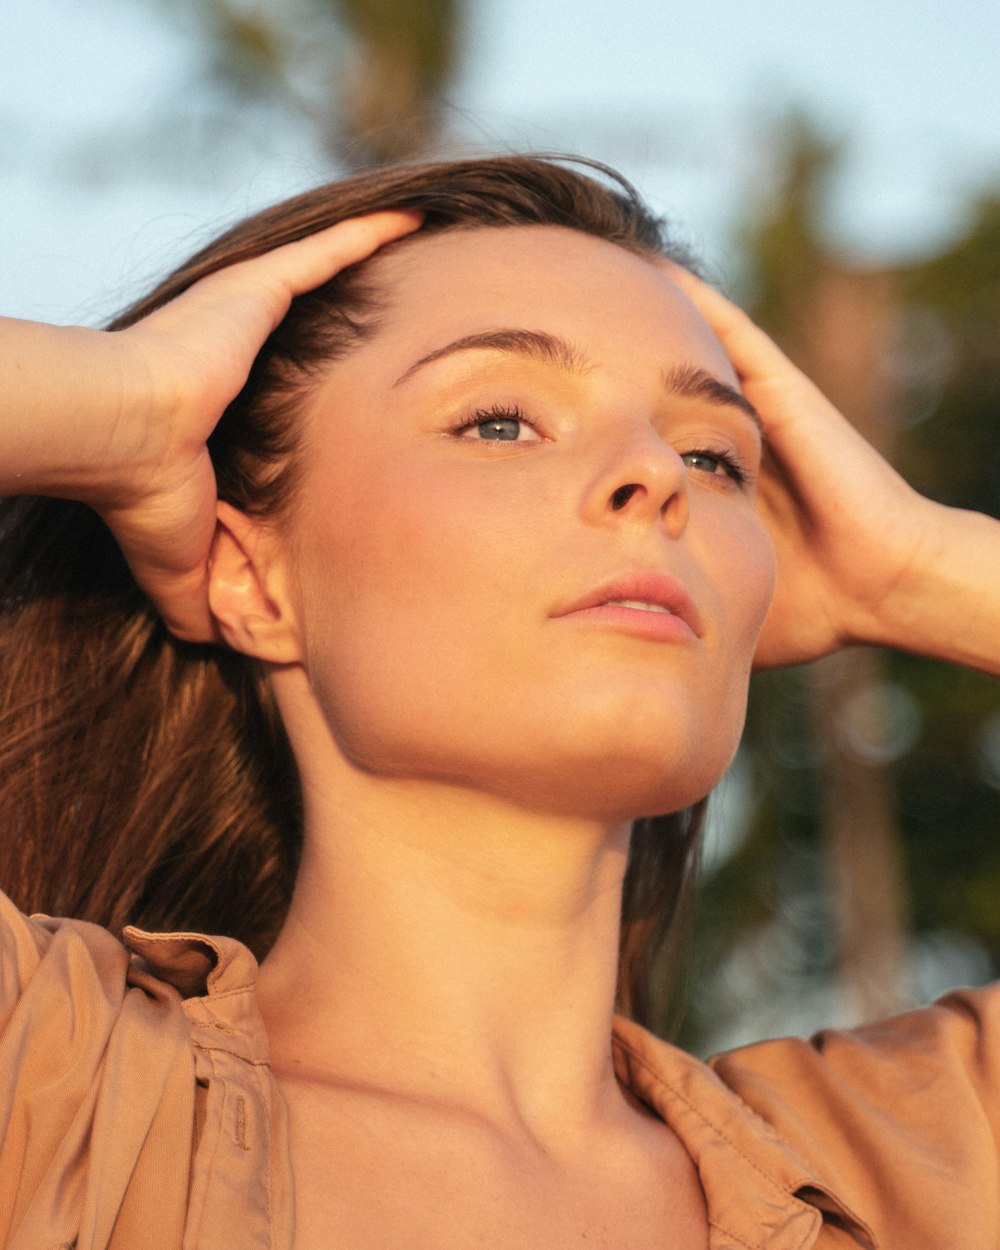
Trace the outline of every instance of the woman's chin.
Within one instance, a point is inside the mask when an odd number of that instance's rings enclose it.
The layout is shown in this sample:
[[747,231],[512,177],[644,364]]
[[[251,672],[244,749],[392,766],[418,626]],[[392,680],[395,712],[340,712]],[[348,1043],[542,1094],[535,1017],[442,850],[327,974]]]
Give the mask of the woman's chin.
[[639,818],[660,815],[685,808],[705,797],[723,775],[730,761],[730,754],[713,762],[700,759],[695,767],[676,768],[674,761],[665,761],[664,756],[644,758],[606,754],[600,758],[556,760],[549,756],[544,770],[536,774],[530,769],[515,769],[489,777],[479,775],[475,784],[511,804],[542,814],[618,825]]
[[[385,733],[385,720],[379,719],[380,734],[373,732],[374,718],[346,718],[354,733],[334,732],[320,735],[292,735],[302,773],[314,778],[317,790],[342,793],[353,775],[356,781],[422,783],[472,793],[539,814],[617,824],[684,808],[702,799],[723,776],[734,755],[742,728],[742,706],[714,707],[714,715],[707,716],[674,702],[671,715],[635,715],[610,715],[607,704],[600,709],[605,715],[548,714],[533,719],[522,712],[511,732],[498,732],[505,718],[495,713],[483,724],[470,717],[461,728],[453,718],[396,719],[393,733]],[[323,739],[327,748],[316,755],[317,740]]]

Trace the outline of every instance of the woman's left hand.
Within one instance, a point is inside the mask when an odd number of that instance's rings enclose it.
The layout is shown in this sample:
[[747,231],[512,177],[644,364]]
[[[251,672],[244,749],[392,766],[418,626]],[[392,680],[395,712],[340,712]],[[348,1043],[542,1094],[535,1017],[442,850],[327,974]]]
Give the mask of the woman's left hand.
[[776,547],[778,570],[776,593],[759,641],[754,663],[766,667],[813,660],[846,644],[860,642],[907,646],[907,620],[915,588],[937,558],[942,512],[949,511],[917,494],[880,456],[747,315],[690,273],[671,266],[670,273],[716,333],[734,366],[744,392],[762,417],[767,447],[758,493],[759,507]]

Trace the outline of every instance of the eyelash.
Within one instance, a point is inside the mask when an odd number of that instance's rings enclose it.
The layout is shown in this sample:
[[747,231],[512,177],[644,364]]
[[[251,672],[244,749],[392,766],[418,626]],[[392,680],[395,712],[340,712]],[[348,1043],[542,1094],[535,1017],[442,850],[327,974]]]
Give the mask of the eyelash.
[[[497,403],[485,409],[477,409],[469,417],[464,417],[450,429],[449,433],[458,436],[481,425],[494,421],[515,421],[529,427],[537,433],[540,439],[544,437],[536,425],[527,419],[518,405],[514,404],[507,405]],[[495,440],[499,441],[516,441],[514,440]],[[494,440],[481,440],[485,442]]]
[[[516,421],[529,427],[543,437],[535,425],[526,418],[518,405],[493,404],[487,409],[478,409],[451,428],[450,433],[457,436],[491,421]],[[736,454],[729,449],[701,447],[680,453],[682,459],[686,462],[689,457],[706,457],[718,462],[724,474],[740,487],[746,486],[750,475]],[[711,472],[708,476],[720,476]],[[495,440],[500,442],[518,440]],[[481,440],[485,442],[494,440]]]
[[[692,457],[703,456],[716,461],[721,465],[724,475],[729,477],[738,486],[745,486],[749,478],[749,474],[740,460],[731,450],[715,449],[708,447],[703,447],[680,453],[682,460]],[[719,476],[712,472],[709,476]]]

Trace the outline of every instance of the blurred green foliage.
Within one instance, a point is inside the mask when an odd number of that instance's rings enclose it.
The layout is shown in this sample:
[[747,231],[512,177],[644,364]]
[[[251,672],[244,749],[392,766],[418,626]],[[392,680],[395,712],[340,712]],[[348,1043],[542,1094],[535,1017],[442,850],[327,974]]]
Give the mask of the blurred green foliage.
[[[812,1029],[839,1007],[829,991],[838,961],[820,826],[820,762],[810,686],[815,677],[808,668],[756,675],[741,765],[749,795],[746,811],[730,820],[730,849],[706,869],[691,976],[687,1021],[680,1040],[696,1052],[748,1040],[776,1028]],[[915,969],[911,995],[918,1000],[953,969],[1000,975],[1000,684],[991,678],[914,656],[887,656],[883,690],[892,714],[881,766],[890,769],[904,846]],[[975,205],[964,238],[941,255],[891,274],[899,302],[898,337],[886,365],[893,373],[900,401],[893,457],[906,477],[924,493],[947,504],[1000,514],[1000,196],[988,194]],[[818,223],[840,150],[794,117],[778,136],[785,173],[742,235],[755,315],[787,348],[794,343],[811,282],[823,265],[845,263],[829,254]]]
[[169,0],[169,16],[192,24],[206,60],[207,81],[246,102],[267,101],[291,108],[312,127],[335,163],[356,167],[423,154],[435,141],[440,128],[440,106],[461,54],[464,6],[461,0],[422,0],[418,3],[401,3],[397,0],[288,0],[278,7],[263,0]]

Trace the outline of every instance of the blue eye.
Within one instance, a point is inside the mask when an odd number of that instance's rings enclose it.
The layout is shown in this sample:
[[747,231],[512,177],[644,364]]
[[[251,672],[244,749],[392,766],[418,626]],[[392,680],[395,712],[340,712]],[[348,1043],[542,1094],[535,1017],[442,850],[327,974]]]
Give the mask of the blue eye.
[[461,438],[469,440],[499,442],[520,442],[541,441],[538,433],[530,423],[526,421],[518,408],[514,407],[509,408],[497,406],[488,410],[481,410],[473,414],[472,418],[464,422],[455,432]]
[[746,475],[742,467],[733,456],[727,453],[696,450],[682,454],[681,459],[688,468],[714,476],[726,475],[738,484],[743,484],[746,480]]
[[717,473],[722,465],[722,457],[703,451],[695,451],[683,454],[681,458],[687,467],[696,469],[713,474]]
[[502,417],[478,422],[474,428],[478,431],[480,439],[488,439],[500,441],[516,441],[521,431],[521,423],[518,419],[509,417]]

